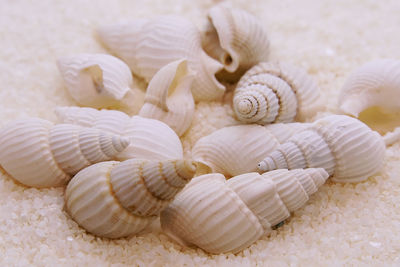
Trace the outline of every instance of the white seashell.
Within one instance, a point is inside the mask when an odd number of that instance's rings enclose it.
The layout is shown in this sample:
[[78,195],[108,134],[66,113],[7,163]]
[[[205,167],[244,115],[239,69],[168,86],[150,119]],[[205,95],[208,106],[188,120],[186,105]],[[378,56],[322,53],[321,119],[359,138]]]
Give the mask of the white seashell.
[[385,112],[400,112],[400,102],[397,100],[400,99],[400,61],[392,59],[384,59],[370,62],[355,70],[349,77],[341,90],[338,103],[340,109],[344,112],[353,116],[358,117],[360,113],[370,107],[377,106]]
[[195,245],[210,253],[224,253],[229,252],[236,253],[246,248],[262,236],[271,231],[271,227],[276,225],[288,218],[290,213],[304,205],[312,194],[324,183],[329,175],[321,168],[319,169],[295,170],[290,171],[284,170],[278,170],[260,175],[256,173],[249,173],[237,176],[227,181],[223,175],[215,173],[196,177],[181,191],[167,208],[161,212],[161,227],[170,237],[182,245],[191,246]]
[[251,14],[243,10],[230,7],[224,3],[215,6],[209,10],[208,17],[208,22],[205,27],[202,38],[204,50],[210,55],[221,62],[224,66],[224,70],[228,73],[234,73],[237,81],[244,72],[258,63],[268,60],[269,48],[269,41],[265,30],[258,19]]
[[192,155],[193,159],[201,164],[198,169],[201,173],[216,172],[221,173],[229,177],[245,173],[257,171],[257,166],[255,163],[263,159],[278,147],[280,143],[285,141],[293,134],[307,128],[310,124],[292,123],[287,124],[277,124],[277,127],[254,125],[241,125],[226,127],[218,130],[209,135],[202,138],[195,144],[192,150]]
[[[142,97],[139,90],[132,90],[133,80],[131,72],[129,68],[124,62],[117,58],[106,54],[79,54],[72,56],[64,57],[57,59],[57,65],[64,79],[70,94],[79,104],[97,108],[102,108],[123,105],[136,105],[141,106]],[[131,103],[126,103],[126,101],[131,101]]]
[[154,160],[176,159],[183,158],[183,151],[181,142],[179,138],[173,130],[169,126],[162,122],[157,120],[145,118],[138,116],[129,117],[125,113],[113,110],[97,110],[90,108],[68,107],[57,107],[56,114],[61,122],[75,124],[102,130],[129,138],[130,142],[129,146],[115,157],[119,160],[124,160],[132,158],[140,158]]
[[385,144],[381,136],[359,120],[343,115],[332,115],[320,119],[314,122],[310,128],[294,135],[258,164],[259,170],[263,172],[278,169],[319,168],[323,168],[332,176],[332,180],[338,182],[359,182],[380,171],[383,165],[385,150]]
[[89,232],[101,237],[116,238],[127,236],[139,232],[152,222],[167,205],[173,200],[176,195],[194,175],[196,168],[193,162],[184,160],[153,161],[138,159],[132,159],[123,162],[109,161],[96,164],[84,169],[74,176],[68,185],[65,194],[65,199],[67,211],[75,221]]
[[318,85],[304,70],[282,62],[263,62],[250,69],[240,80],[235,90],[233,105],[236,116],[240,121],[263,124],[277,122],[290,122],[296,119],[302,121],[313,116],[323,108],[323,103],[321,103]]
[[129,23],[120,24],[104,27],[99,30],[100,37],[104,44],[114,53],[119,57],[126,61],[133,72],[142,77],[148,82],[160,68],[171,62],[184,58],[188,59],[188,67],[197,73],[193,82],[192,89],[193,96],[196,101],[209,100],[213,100],[221,98],[226,88],[216,80],[215,74],[223,68],[223,66],[204,52],[201,46],[201,35],[199,30],[188,20],[184,18],[176,16],[162,16],[151,20],[135,20]]
[[24,185],[36,187],[47,187],[64,185],[70,178],[70,176],[76,173],[80,170],[94,163],[110,160],[114,158],[116,154],[122,151],[129,145],[129,139],[113,135],[94,129],[80,127],[75,125],[63,124],[55,125],[48,121],[36,118],[19,120],[6,126],[1,130],[0,137],[0,163],[5,170],[14,178]]
[[190,127],[194,112],[195,106],[191,90],[194,74],[190,72],[187,66],[187,59],[172,62],[161,68],[155,75],[150,82],[146,92],[145,102],[139,113],[139,115],[143,117],[156,119],[162,121],[168,125],[180,136]]

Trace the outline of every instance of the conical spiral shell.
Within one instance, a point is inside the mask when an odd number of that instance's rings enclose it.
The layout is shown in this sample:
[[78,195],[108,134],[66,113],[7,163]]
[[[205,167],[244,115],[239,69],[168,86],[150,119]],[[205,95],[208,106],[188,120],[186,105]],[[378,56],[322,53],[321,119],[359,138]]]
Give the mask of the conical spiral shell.
[[237,176],[226,181],[223,175],[215,173],[196,177],[177,195],[175,199],[161,214],[161,225],[163,230],[173,239],[186,246],[197,246],[210,253],[224,253],[229,252],[236,253],[249,246],[263,235],[271,231],[271,227],[279,223],[289,217],[291,212],[299,208],[306,203],[311,194],[324,183],[329,175],[322,169],[309,169],[307,170],[279,170],[261,175],[257,173],[249,173]]
[[189,68],[196,72],[196,76],[193,82],[192,89],[193,96],[196,101],[209,100],[214,100],[220,98],[224,93],[225,87],[217,81],[214,75],[224,67],[221,64],[207,55],[203,50],[201,46],[201,34],[194,24],[184,18],[176,16],[163,16],[150,20],[137,20],[127,23],[104,27],[99,30],[100,37],[104,44],[114,53],[119,57],[126,61],[133,72],[143,77],[148,83],[159,69],[169,63],[183,58],[187,58]]
[[85,128],[79,126],[66,124],[53,125],[51,122],[36,118],[20,120],[14,122],[6,126],[1,130],[0,137],[0,163],[5,170],[14,178],[23,184],[35,187],[47,187],[64,185],[70,179],[70,175],[77,173],[80,170],[94,163],[113,159],[115,155],[124,150],[129,144],[129,139],[118,136],[109,134],[95,129]]
[[234,73],[236,78],[242,76],[244,72],[258,63],[268,60],[269,48],[269,42],[266,31],[256,17],[249,13],[243,10],[230,7],[224,3],[215,6],[209,10],[208,17],[208,22],[203,33],[203,47],[208,54],[221,62],[224,66],[224,70],[229,73]]
[[[221,173],[229,177],[245,173],[257,171],[257,167],[256,163],[263,159],[278,147],[280,143],[286,141],[291,135],[308,127],[310,124],[290,123],[288,124],[279,124],[275,127],[270,126],[250,125],[241,125],[226,127],[218,130],[209,135],[202,138],[195,144],[192,150],[192,158],[196,161],[202,163],[204,167],[208,167],[213,172]],[[210,172],[208,169],[206,172]]]
[[129,117],[125,113],[113,110],[97,110],[90,108],[68,107],[57,107],[56,114],[61,122],[76,124],[94,128],[123,136],[130,140],[129,146],[115,157],[119,160],[124,160],[132,158],[138,158],[158,160],[174,159],[183,158],[183,151],[181,142],[178,136],[169,126],[162,122],[157,120],[145,118],[138,116]]
[[174,198],[177,193],[190,181],[196,171],[196,167],[193,162],[183,160],[153,161],[137,159],[132,159],[123,162],[109,161],[96,164],[84,169],[74,176],[68,185],[65,194],[65,199],[67,211],[75,221],[89,232],[101,237],[116,238],[123,237],[137,233],[149,225]]
[[370,107],[377,106],[387,112],[400,112],[400,61],[392,59],[383,59],[370,62],[357,69],[349,76],[340,93],[338,104],[340,109],[346,113],[358,117],[359,113]]
[[[129,68],[124,62],[117,58],[106,54],[79,54],[72,56],[64,57],[57,59],[57,65],[63,77],[70,94],[79,104],[96,108],[104,108],[118,105],[123,103],[123,99],[129,94],[138,94],[132,90],[133,80],[131,72]],[[135,103],[135,98],[131,96],[128,100],[132,101],[131,105],[141,105],[140,102]],[[138,97],[138,102],[142,98]]]
[[146,92],[145,102],[139,113],[139,115],[143,117],[157,119],[164,122],[168,125],[180,136],[190,127],[194,113],[195,106],[191,90],[194,74],[189,71],[186,58],[168,64],[160,69],[155,75],[150,82]]
[[332,115],[320,119],[314,122],[311,128],[294,135],[258,164],[259,170],[263,172],[278,169],[317,168],[324,168],[332,177],[332,181],[343,182],[359,182],[380,171],[383,165],[385,150],[385,145],[382,137],[359,120],[343,115]]
[[323,106],[320,99],[319,89],[316,83],[306,72],[301,69],[285,63],[279,62],[263,62],[250,69],[240,80],[235,90],[233,105],[235,113],[238,119],[245,122],[253,122],[263,124],[277,122],[290,122],[296,119],[302,121],[315,115]]

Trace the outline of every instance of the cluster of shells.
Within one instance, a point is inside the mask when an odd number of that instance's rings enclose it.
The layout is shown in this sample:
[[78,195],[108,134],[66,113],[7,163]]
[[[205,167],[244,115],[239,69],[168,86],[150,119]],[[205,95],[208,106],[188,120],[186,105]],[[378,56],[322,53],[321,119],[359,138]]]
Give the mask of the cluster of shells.
[[[324,106],[317,83],[302,69],[288,63],[268,61],[269,43],[265,30],[256,17],[244,11],[221,4],[210,9],[204,29],[198,30],[189,20],[175,16],[163,16],[152,19],[140,19],[125,23],[102,27],[98,31],[101,41],[116,57],[104,54],[82,54],[61,58],[56,62],[70,94],[82,107],[59,107],[55,111],[61,123],[57,124],[37,118],[14,121],[0,131],[0,164],[9,175],[22,184],[39,188],[66,185],[65,198],[66,209],[74,220],[90,233],[101,237],[118,238],[138,233],[159,217],[165,233],[180,244],[199,247],[211,253],[238,252],[250,245],[289,217],[291,213],[305,204],[309,198],[330,177],[335,182],[360,182],[381,170],[386,146],[396,141],[400,134],[394,131],[384,138],[357,119],[344,115],[330,115],[307,124]],[[368,107],[377,106],[398,110],[400,89],[400,62],[395,60],[382,60],[367,64],[352,74],[343,89],[339,101],[340,110],[355,116]],[[220,129],[202,138],[192,147],[192,159],[184,159],[180,138],[190,127],[197,102],[221,100],[227,83],[236,83],[232,104],[236,118],[243,124]],[[131,72],[147,81],[148,85],[145,93],[135,88]],[[115,109],[129,107],[133,114],[128,115]]]

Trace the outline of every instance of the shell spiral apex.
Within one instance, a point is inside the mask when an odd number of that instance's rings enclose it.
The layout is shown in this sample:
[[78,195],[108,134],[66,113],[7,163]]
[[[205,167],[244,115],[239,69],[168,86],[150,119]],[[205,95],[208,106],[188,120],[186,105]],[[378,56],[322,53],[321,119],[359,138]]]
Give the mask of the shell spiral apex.
[[263,235],[271,231],[271,227],[281,222],[289,217],[291,212],[299,208],[306,203],[310,195],[316,192],[328,177],[327,171],[321,169],[291,170],[278,170],[263,174],[251,173],[236,176],[228,180],[221,174],[215,173],[196,177],[181,191],[167,208],[161,212],[161,227],[170,237],[181,244],[188,246],[197,246],[208,252],[213,253],[239,252],[252,244]]
[[122,162],[112,161],[99,163],[84,169],[75,175],[67,187],[65,197],[67,210],[75,221],[89,232],[101,237],[116,238],[123,237],[137,233],[149,225],[174,198],[177,193],[192,179],[196,171],[196,165],[191,161],[181,160],[154,161],[138,159],[133,159]]

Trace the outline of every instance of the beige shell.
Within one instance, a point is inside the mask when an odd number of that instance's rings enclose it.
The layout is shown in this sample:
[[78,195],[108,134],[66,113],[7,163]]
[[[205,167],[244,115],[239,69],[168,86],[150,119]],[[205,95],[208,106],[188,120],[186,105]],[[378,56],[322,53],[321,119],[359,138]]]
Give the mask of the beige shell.
[[0,131],[0,164],[10,175],[21,183],[25,185],[36,187],[47,187],[64,185],[70,179],[70,175],[77,173],[80,170],[94,163],[110,160],[114,158],[116,154],[124,150],[129,145],[129,139],[118,136],[109,134],[99,130],[80,127],[75,125],[63,124],[55,125],[48,121],[36,118],[18,120],[7,125]]
[[285,141],[293,134],[307,128],[310,124],[302,123],[290,123],[288,124],[276,124],[276,126],[244,125],[231,126],[220,129],[200,139],[194,146],[192,150],[192,158],[196,161],[203,164],[199,168],[200,173],[217,172],[229,177],[245,173],[257,171],[257,163],[268,155],[278,147],[280,143]]
[[266,31],[259,20],[251,14],[241,9],[232,8],[224,3],[215,6],[208,11],[208,21],[203,32],[202,43],[204,50],[210,55],[221,62],[224,66],[225,73],[233,73],[233,81],[238,80],[243,73],[258,63],[268,60],[269,48],[269,42]]
[[145,118],[138,116],[129,117],[126,113],[113,110],[98,110],[90,108],[68,107],[56,107],[56,114],[61,122],[75,124],[88,127],[91,127],[129,138],[130,142],[129,146],[115,157],[119,160],[124,160],[132,158],[140,158],[154,160],[176,159],[183,158],[183,151],[181,142],[178,136],[169,126],[162,122],[157,120]]
[[106,54],[79,54],[71,56],[59,58],[57,61],[57,65],[63,77],[70,94],[79,104],[96,108],[103,108],[121,105],[134,105],[141,106],[143,97],[140,95],[135,99],[136,94],[144,94],[137,90],[133,90],[133,80],[131,72],[129,68],[124,62],[117,58]]
[[131,22],[103,27],[99,31],[100,38],[107,47],[119,57],[126,61],[133,72],[142,77],[148,82],[160,68],[171,62],[184,58],[188,59],[188,67],[197,73],[193,82],[192,89],[193,96],[196,101],[206,100],[207,101],[221,98],[226,88],[216,80],[215,74],[223,68],[221,64],[206,54],[201,46],[201,35],[199,30],[188,20],[184,18],[176,16],[161,16],[151,20],[135,20]]
[[385,144],[381,136],[359,120],[343,115],[330,115],[315,121],[310,128],[294,135],[258,164],[258,168],[262,172],[278,169],[319,168],[324,168],[332,177],[332,181],[343,182],[359,182],[380,171],[383,165],[385,150]]
[[110,161],[96,164],[84,169],[74,176],[68,185],[65,194],[66,209],[75,221],[89,232],[97,236],[112,238],[124,237],[139,232],[152,222],[167,205],[173,200],[175,196],[191,179],[195,173],[196,167],[193,162],[183,160],[153,161],[138,159],[133,159],[122,162]]
[[340,93],[338,104],[341,111],[356,117],[364,110],[370,107],[376,106],[386,112],[400,112],[400,61],[392,59],[383,59],[370,62],[357,69],[349,76]]
[[168,125],[180,136],[184,134],[186,130],[190,127],[194,113],[195,106],[191,90],[191,86],[195,75],[187,68],[187,59],[182,59],[168,64],[160,69],[155,75],[150,82],[146,92],[145,102],[139,113],[139,115],[143,117],[156,119],[162,121]]
[[249,173],[237,176],[227,181],[223,175],[215,173],[196,177],[177,195],[175,199],[161,214],[161,225],[163,230],[173,239],[183,245],[190,246],[197,246],[208,252],[213,253],[239,252],[249,246],[262,236],[271,231],[271,227],[276,225],[288,218],[290,213],[304,205],[312,194],[324,183],[329,175],[321,168],[319,169],[293,170],[278,170],[261,175],[257,173]]
[[238,119],[243,122],[263,124],[277,122],[290,122],[294,120],[302,121],[313,116],[324,107],[321,100],[318,86],[314,80],[304,70],[288,64],[280,62],[263,62],[250,69],[240,80],[235,90],[233,102],[234,111]]

